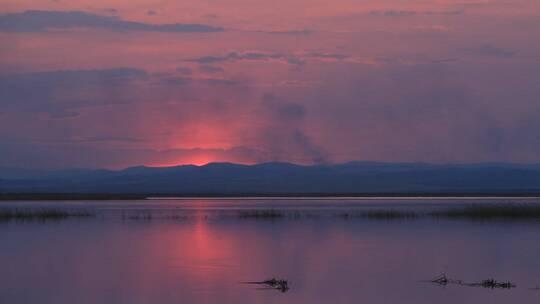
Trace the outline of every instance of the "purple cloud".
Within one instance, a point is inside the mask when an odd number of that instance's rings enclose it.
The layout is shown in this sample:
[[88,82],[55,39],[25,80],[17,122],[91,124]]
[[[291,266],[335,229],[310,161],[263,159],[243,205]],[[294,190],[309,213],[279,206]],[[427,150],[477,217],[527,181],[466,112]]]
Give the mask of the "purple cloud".
[[17,32],[23,32],[42,31],[50,29],[68,29],[84,27],[85,28],[104,28],[112,30],[139,31],[168,32],[199,32],[203,33],[224,31],[224,28],[200,24],[185,24],[181,23],[169,24],[153,24],[122,20],[118,17],[114,16],[105,16],[79,11],[50,11],[31,10],[20,13],[10,13],[0,15],[0,31]]

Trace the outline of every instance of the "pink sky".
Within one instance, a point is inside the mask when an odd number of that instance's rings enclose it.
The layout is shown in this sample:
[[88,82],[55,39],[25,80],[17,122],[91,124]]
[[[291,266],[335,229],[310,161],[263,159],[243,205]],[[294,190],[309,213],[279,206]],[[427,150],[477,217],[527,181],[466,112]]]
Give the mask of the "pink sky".
[[0,166],[53,167],[102,167],[117,168],[138,165],[167,165],[221,161],[248,163],[279,161],[302,163],[331,163],[355,160],[451,162],[501,161],[520,162],[540,162],[540,141],[536,135],[540,130],[540,40],[533,38],[540,35],[540,2],[534,0],[502,1],[357,0],[315,1],[300,0],[286,1],[68,1],[4,0],[0,7],[0,104]]

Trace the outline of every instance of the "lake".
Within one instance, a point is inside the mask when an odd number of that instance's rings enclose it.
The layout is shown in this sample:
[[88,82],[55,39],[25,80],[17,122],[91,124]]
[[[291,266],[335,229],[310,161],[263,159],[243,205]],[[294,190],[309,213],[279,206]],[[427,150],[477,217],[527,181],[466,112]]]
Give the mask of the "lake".
[[[100,201],[0,202],[2,208],[52,208],[69,210],[82,208],[95,212],[95,217],[57,220],[7,221],[0,223],[0,303],[104,303],[341,303],[476,303],[539,303],[540,291],[534,288],[540,284],[540,220],[500,220],[475,221],[460,219],[428,218],[408,218],[384,219],[345,217],[339,215],[367,209],[418,210],[436,210],[469,204],[477,201],[457,200],[427,200],[281,199],[179,199],[175,200]],[[270,278],[287,279],[290,289],[285,292],[257,284],[243,284],[249,281],[262,281]],[[488,288],[466,285],[491,278],[515,284],[516,288]],[[444,285],[426,282],[442,274],[465,283]],[[259,210],[283,211],[285,216],[253,216]],[[498,203],[491,200],[482,200],[482,204]]]

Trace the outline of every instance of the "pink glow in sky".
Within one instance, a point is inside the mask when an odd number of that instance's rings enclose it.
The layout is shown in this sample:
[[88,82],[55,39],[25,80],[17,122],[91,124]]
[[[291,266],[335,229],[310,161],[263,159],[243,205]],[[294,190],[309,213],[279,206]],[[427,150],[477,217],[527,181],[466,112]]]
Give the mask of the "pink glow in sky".
[[42,168],[91,167],[119,168],[136,165],[168,165],[222,161],[245,163],[280,161],[300,163],[331,163],[355,160],[451,162],[503,161],[540,163],[540,38],[540,2],[535,0],[421,0],[338,0],[334,1],[304,0],[274,1],[250,0],[200,1],[4,0],[0,5],[0,166],[18,166]]

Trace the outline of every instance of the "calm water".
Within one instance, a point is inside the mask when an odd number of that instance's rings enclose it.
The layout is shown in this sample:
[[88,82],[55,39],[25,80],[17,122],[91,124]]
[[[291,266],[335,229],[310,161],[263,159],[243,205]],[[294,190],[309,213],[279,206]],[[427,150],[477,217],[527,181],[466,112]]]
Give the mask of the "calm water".
[[[468,203],[463,201],[379,201],[307,200],[271,201],[259,200],[175,200],[169,201],[95,202],[3,202],[0,206],[77,208],[82,207],[97,211],[98,217],[89,219],[71,219],[55,222],[9,222],[0,224],[0,303],[297,303],[539,303],[540,291],[530,289],[540,284],[540,222],[475,222],[456,220],[405,220],[389,221],[358,219],[345,220],[327,215],[337,211],[384,206],[390,208],[441,208],[447,205]],[[443,272],[451,277],[469,282],[492,278],[515,283],[518,287],[510,290],[495,290],[454,285],[443,287],[423,282]],[[232,215],[239,209],[254,209],[297,210],[312,215],[306,218],[270,220],[240,219]],[[265,290],[239,282],[263,280],[272,277],[289,279],[291,289],[285,293],[274,290]],[[145,219],[139,214],[152,214],[152,220]]]

